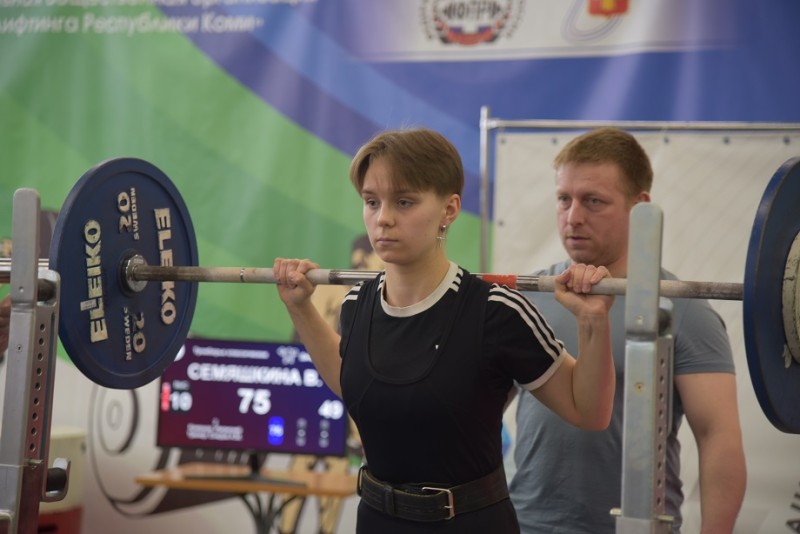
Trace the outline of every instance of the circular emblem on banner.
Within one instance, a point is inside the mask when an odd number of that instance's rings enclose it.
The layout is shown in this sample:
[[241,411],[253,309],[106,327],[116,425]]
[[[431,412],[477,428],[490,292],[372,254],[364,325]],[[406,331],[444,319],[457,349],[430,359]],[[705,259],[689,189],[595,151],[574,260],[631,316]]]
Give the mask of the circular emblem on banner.
[[494,42],[502,36],[509,37],[515,29],[525,4],[522,0],[504,0],[484,1],[422,0],[422,19],[428,39],[439,39],[442,43],[469,46]]

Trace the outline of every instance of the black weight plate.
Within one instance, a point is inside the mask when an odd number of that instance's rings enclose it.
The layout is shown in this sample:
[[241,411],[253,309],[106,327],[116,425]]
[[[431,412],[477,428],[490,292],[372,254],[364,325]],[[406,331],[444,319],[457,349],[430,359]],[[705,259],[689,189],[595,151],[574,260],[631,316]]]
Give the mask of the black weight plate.
[[783,299],[782,290],[785,266],[792,244],[800,229],[800,158],[793,158],[784,163],[774,174],[765,190],[755,218],[747,254],[743,294],[743,327],[748,367],[756,396],[765,415],[776,428],[787,433],[800,433],[800,365],[794,362],[786,368],[783,355],[785,338],[782,305]]
[[197,283],[181,282],[149,282],[141,292],[134,292],[123,282],[122,267],[125,260],[133,254],[141,254],[149,265],[198,265],[198,258],[195,234],[188,211],[176,188],[163,172],[152,164],[136,158],[117,158],[100,163],[85,173],[71,190],[59,214],[50,249],[50,268],[59,272],[61,279],[59,333],[62,344],[75,365],[91,380],[103,386],[118,389],[133,389],[146,384],[158,377],[173,360],[188,334],[197,298]]

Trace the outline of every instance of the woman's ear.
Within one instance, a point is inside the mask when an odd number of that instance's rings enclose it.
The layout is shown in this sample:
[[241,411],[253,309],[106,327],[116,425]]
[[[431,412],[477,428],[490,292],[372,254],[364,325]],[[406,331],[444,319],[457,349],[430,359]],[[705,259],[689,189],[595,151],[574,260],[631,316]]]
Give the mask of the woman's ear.
[[453,193],[446,200],[444,217],[442,224],[449,227],[459,214],[461,210],[461,199],[460,195]]

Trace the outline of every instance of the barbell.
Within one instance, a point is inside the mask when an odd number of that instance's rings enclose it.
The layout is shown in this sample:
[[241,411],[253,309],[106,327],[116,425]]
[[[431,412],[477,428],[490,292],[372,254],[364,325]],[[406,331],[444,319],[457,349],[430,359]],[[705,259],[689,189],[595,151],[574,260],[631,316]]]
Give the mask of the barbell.
[[[51,243],[48,266],[61,276],[59,336],[66,352],[82,373],[101,386],[130,390],[155,380],[171,364],[188,334],[197,299],[198,282],[276,283],[272,268],[199,266],[196,239],[188,209],[172,181],[155,165],[137,158],[116,158],[99,163],[84,174],[70,191],[58,215]],[[800,199],[800,157],[784,163],[772,177],[761,199],[750,238],[743,283],[731,283],[660,280],[659,290],[662,297],[742,300],[745,344],[749,371],[759,403],[771,423],[783,432],[800,433],[800,287],[797,282],[800,265],[800,218],[796,212]],[[525,291],[554,292],[554,276],[479,274],[483,279]],[[307,274],[313,283],[350,285],[376,277],[377,271],[314,269]],[[605,279],[591,290],[595,294],[625,295],[626,279]],[[40,299],[48,294],[48,282],[39,278]],[[0,282],[7,281],[9,268],[0,262]]]

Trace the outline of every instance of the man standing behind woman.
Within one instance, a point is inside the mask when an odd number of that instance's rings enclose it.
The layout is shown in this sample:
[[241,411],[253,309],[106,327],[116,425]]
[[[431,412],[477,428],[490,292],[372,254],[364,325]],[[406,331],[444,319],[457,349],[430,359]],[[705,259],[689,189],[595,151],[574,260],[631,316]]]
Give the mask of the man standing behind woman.
[[[514,456],[518,470],[511,482],[511,495],[524,533],[614,534],[616,523],[609,510],[621,506],[622,439],[625,347],[624,298],[618,298],[611,309],[612,343],[618,382],[610,427],[602,432],[584,432],[565,424],[532,396],[520,395],[516,419],[517,431]],[[672,430],[667,439],[666,492],[666,514],[675,517],[673,532],[680,532],[683,495],[680,474],[680,446],[677,436],[684,414],[696,440],[699,456],[700,496],[703,534],[731,533],[744,496],[746,471],[738,412],[734,366],[729,341],[722,320],[704,299],[677,299],[673,301],[674,374]],[[557,273],[575,263],[605,265],[615,279],[626,277],[630,210],[637,202],[649,202],[653,173],[647,154],[632,135],[618,129],[602,128],[581,135],[569,142],[555,158],[557,223],[560,237],[570,259],[552,266],[544,273]],[[537,294],[532,298],[570,350],[581,342],[568,332],[571,319],[546,295]],[[662,278],[675,280],[675,276],[662,269]]]
[[448,258],[445,245],[447,233],[460,213],[464,176],[461,159],[454,146],[439,134],[426,128],[381,132],[360,149],[351,163],[350,178],[363,202],[363,218],[370,242],[386,268],[374,280],[355,286],[344,298],[341,311],[341,336],[322,318],[310,299],[314,286],[304,274],[319,266],[308,260],[276,258],[274,266],[278,292],[302,341],[327,385],[342,397],[361,435],[367,464],[359,473],[361,502],[358,507],[357,532],[383,534],[421,532],[484,533],[512,533],[520,530],[508,495],[501,448],[502,412],[515,381],[567,423],[584,429],[601,430],[609,424],[615,383],[608,315],[614,297],[587,294],[593,285],[609,275],[606,268],[575,263],[557,278],[555,297],[574,317],[569,329],[577,331],[579,360],[570,356],[538,310],[519,292],[478,279]]

